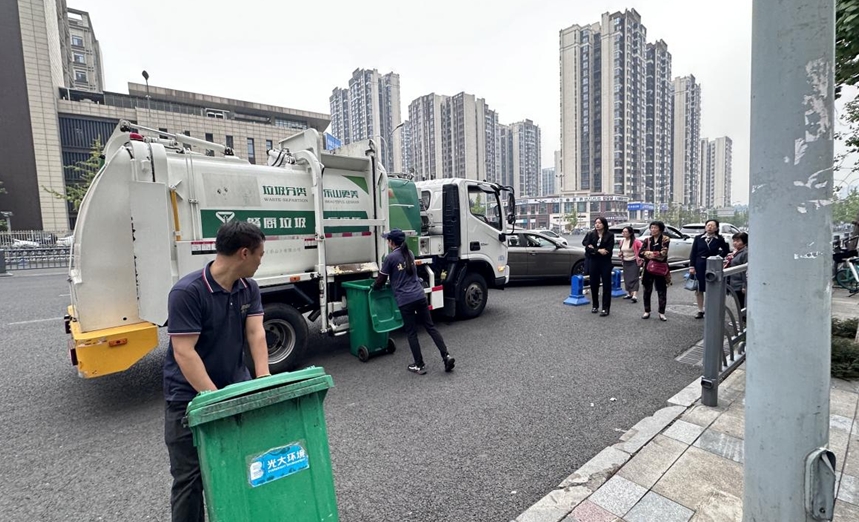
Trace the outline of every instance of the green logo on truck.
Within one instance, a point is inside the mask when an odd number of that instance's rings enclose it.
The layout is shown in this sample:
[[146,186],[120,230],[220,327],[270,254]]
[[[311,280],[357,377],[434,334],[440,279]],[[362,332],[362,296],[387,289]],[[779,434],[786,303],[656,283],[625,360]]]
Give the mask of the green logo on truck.
[[[258,226],[265,234],[274,236],[285,235],[314,235],[316,222],[313,211],[246,210],[234,210],[204,209],[200,211],[203,238],[215,238],[219,227],[227,222],[236,220],[249,222]],[[370,229],[365,226],[357,226],[349,223],[349,219],[368,219],[366,211],[325,211],[323,216],[327,219],[343,219],[341,226],[325,226],[325,233],[364,232]]]

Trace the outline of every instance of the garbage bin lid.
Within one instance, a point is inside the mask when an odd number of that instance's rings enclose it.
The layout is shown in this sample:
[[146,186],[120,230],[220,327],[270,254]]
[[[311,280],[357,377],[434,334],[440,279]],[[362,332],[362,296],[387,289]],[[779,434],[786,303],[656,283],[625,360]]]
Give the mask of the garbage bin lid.
[[326,375],[323,367],[312,366],[295,372],[288,372],[233,384],[216,391],[199,393],[189,404],[187,410],[188,414],[198,411],[210,405],[261,391]]

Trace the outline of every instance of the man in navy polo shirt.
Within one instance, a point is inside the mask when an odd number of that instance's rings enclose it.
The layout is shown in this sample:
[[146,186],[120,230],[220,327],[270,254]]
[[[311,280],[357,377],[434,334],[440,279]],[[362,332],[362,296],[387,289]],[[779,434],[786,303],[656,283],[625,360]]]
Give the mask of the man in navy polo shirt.
[[200,392],[217,390],[233,383],[249,380],[250,375],[243,361],[244,341],[248,342],[256,374],[260,377],[269,375],[267,346],[263,324],[263,311],[258,284],[251,279],[260,265],[264,252],[265,236],[258,227],[249,223],[232,221],[221,226],[216,237],[216,259],[203,269],[187,275],[178,281],[169,294],[168,307],[168,331],[170,341],[163,369],[163,383],[166,402],[165,423],[165,440],[168,450],[173,481],[171,493],[172,522],[203,522],[205,518],[202,482],[197,451],[194,447],[191,430],[182,423],[189,402]]

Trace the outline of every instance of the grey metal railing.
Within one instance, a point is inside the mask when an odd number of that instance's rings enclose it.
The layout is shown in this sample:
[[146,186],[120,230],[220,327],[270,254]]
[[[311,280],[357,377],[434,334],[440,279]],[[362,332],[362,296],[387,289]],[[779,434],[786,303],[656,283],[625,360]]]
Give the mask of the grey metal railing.
[[[727,284],[727,277],[748,271],[748,264],[723,269],[724,259],[718,256],[707,258],[705,304],[706,310],[704,330],[704,370],[701,382],[702,390],[702,404],[713,407],[718,405],[718,391],[720,382],[726,378],[745,360],[746,350],[746,309],[741,304],[736,291]],[[734,307],[726,306],[726,297],[730,297]]]
[[5,269],[9,271],[51,268],[67,268],[69,265],[69,247],[64,247],[52,246],[54,247],[32,248],[9,248],[3,249],[3,256],[5,259]]

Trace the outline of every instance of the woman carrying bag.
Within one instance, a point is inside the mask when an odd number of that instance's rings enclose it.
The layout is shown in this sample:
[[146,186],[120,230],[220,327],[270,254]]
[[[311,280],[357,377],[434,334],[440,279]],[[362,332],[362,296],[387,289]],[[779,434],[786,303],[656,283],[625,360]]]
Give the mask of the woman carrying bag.
[[619,246],[619,255],[622,262],[623,270],[623,278],[627,294],[623,299],[631,299],[632,304],[637,302],[637,293],[639,289],[639,284],[642,261],[639,257],[639,252],[643,242],[635,238],[635,230],[630,226],[625,226],[622,232],[623,237]]
[[671,273],[667,262],[670,239],[664,235],[665,226],[662,221],[653,221],[650,225],[650,231],[651,235],[644,240],[639,253],[639,257],[642,261],[644,266],[644,273],[642,277],[642,284],[644,288],[644,313],[641,319],[649,319],[651,312],[651,294],[655,284],[658,296],[658,304],[659,320],[667,321],[665,314],[667,303],[667,288],[670,283]]
[[706,282],[705,278],[706,272],[707,258],[713,256],[720,256],[723,260],[727,257],[729,250],[728,244],[718,232],[721,224],[716,220],[712,219],[705,223],[705,233],[694,238],[690,256],[689,270],[690,278],[696,276],[698,283],[696,296],[698,311],[695,317],[699,319],[704,318],[704,294],[706,287]]

